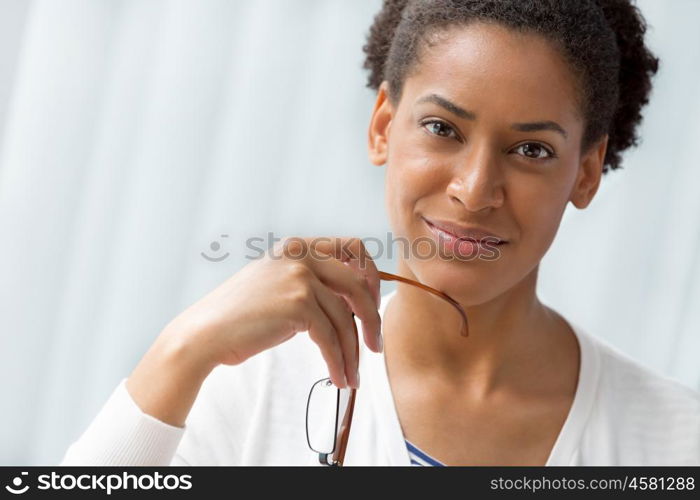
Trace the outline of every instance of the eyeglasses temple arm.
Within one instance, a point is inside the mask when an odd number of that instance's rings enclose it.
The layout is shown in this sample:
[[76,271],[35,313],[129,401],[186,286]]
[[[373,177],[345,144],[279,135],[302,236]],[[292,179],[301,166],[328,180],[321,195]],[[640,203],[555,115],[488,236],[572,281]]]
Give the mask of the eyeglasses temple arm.
[[459,313],[462,319],[462,326],[460,333],[463,337],[468,337],[468,322],[466,314],[462,306],[457,302],[446,294],[438,290],[413,280],[394,274],[382,271],[378,271],[380,279],[387,281],[397,281],[416,286],[437,296],[445,300],[455,307]]

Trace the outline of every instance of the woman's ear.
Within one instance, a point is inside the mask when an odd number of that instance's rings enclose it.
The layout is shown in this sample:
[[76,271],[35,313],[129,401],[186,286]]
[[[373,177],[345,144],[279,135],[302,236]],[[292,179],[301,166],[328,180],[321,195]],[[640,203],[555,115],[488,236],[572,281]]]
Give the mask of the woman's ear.
[[385,80],[379,87],[376,100],[371,119],[369,129],[369,160],[375,165],[380,166],[386,163],[388,156],[388,137],[394,111],[388,98],[387,88],[389,83]]
[[599,187],[601,179],[604,159],[606,153],[609,136],[606,134],[602,139],[587,152],[581,161],[576,181],[570,196],[570,200],[577,208],[582,209],[586,208],[591,202]]

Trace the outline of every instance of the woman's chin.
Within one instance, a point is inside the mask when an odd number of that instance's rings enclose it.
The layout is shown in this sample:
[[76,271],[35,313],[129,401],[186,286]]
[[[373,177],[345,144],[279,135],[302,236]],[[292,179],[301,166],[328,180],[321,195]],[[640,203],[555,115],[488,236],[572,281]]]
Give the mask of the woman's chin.
[[453,262],[434,261],[430,262],[421,262],[411,267],[420,282],[445,293],[466,307],[482,304],[494,298],[504,291],[498,284],[495,273],[486,266],[471,266]]

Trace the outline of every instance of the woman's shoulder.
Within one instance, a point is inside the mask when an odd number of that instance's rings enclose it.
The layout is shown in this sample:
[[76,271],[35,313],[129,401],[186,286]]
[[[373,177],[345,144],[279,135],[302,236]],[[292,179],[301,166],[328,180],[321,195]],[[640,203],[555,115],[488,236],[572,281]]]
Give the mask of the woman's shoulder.
[[591,463],[655,465],[700,465],[700,393],[668,375],[663,374],[634,359],[610,343],[577,327],[577,332],[587,355],[587,375],[591,381],[591,406],[581,450]]
[[653,403],[662,404],[657,410],[662,411],[666,410],[676,412],[684,409],[700,418],[700,392],[684,384],[678,380],[655,369],[633,358],[606,340],[585,333],[598,352],[600,363],[600,374],[603,386],[615,394],[616,399],[631,399],[638,400],[642,397],[646,402],[646,406]]

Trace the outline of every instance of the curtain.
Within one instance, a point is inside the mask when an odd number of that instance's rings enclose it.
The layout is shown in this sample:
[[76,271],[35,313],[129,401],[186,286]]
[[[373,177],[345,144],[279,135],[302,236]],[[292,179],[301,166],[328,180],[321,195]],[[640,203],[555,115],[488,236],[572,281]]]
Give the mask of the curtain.
[[[57,464],[69,444],[79,436],[122,377],[126,377],[170,319],[245,265],[253,254],[245,241],[259,236],[257,247],[267,248],[270,235],[352,235],[385,239],[389,228],[383,201],[383,171],[367,160],[367,129],[375,95],[365,87],[361,46],[381,0],[269,0],[252,2],[223,0],[0,0],[0,259],[0,411],[0,464]],[[589,209],[568,208],[557,238],[542,264],[538,290],[543,301],[643,363],[694,388],[700,387],[700,262],[700,174],[694,154],[695,141],[700,140],[700,53],[688,48],[700,46],[693,20],[700,16],[700,1],[639,2],[651,26],[648,39],[663,61],[637,149],[625,155],[624,170],[609,174]],[[379,268],[395,272],[395,256],[377,258]],[[226,258],[214,263],[203,255]]]

